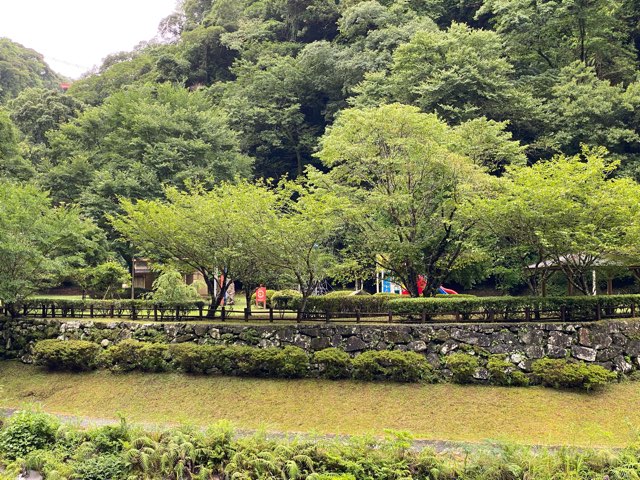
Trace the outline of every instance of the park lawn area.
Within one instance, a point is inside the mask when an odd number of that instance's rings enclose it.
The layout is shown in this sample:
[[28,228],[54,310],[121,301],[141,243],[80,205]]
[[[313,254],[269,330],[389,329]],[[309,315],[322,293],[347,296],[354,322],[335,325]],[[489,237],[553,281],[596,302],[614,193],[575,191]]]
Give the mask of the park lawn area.
[[192,376],[174,373],[158,374],[131,373],[115,374],[105,371],[86,373],[53,373],[14,361],[5,361],[0,364],[0,406],[17,408],[29,403],[41,405],[47,412],[99,418],[114,418],[120,413],[133,422],[208,424],[221,419],[231,420],[237,428],[289,432],[314,432],[324,434],[383,434],[384,429],[405,430],[422,439],[476,442],[487,440],[533,444],[603,447],[625,446],[636,440],[640,431],[640,382],[628,382],[614,385],[601,392],[585,393],[547,389],[540,387],[525,388],[482,386],[398,384],[348,381],[251,379],[245,378]]

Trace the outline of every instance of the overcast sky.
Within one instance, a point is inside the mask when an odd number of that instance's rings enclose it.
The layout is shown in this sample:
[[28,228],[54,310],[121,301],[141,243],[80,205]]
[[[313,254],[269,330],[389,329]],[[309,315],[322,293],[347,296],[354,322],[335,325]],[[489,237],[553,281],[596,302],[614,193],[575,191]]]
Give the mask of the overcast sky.
[[93,66],[100,64],[102,59],[111,53],[130,50],[141,41],[148,40],[155,36],[159,21],[175,10],[176,0],[0,0],[0,37],[7,37],[43,54],[47,62],[55,71],[75,79]]

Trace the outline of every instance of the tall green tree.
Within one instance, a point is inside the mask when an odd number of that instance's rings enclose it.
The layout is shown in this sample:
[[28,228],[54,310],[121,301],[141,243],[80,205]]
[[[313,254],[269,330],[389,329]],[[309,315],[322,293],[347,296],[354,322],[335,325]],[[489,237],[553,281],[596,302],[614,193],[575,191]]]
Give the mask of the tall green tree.
[[192,92],[166,84],[145,86],[120,92],[112,96],[101,106],[86,109],[76,120],[66,124],[50,135],[51,149],[51,169],[43,175],[42,183],[51,188],[55,201],[77,202],[96,219],[101,220],[104,215],[118,210],[118,197],[153,199],[163,197],[163,184],[184,187],[187,183],[197,181],[208,185],[250,173],[250,160],[240,153],[236,134],[228,127],[224,112],[213,107],[203,92]]
[[243,150],[256,158],[256,174],[267,178],[291,172],[301,175],[306,164],[310,162],[318,128],[306,118],[302,105],[305,72],[301,69],[295,58],[287,56],[281,57],[262,57],[257,63],[243,62],[233,68],[238,80],[227,85],[224,104],[229,113],[232,127],[242,132],[241,141]]
[[467,211],[474,201],[490,187],[490,178],[469,159],[455,152],[452,148],[456,134],[434,115],[420,113],[419,108],[395,104],[375,108],[345,110],[322,140],[319,156],[331,170],[328,176],[339,192],[353,201],[351,224],[359,227],[358,246],[386,270],[403,283],[412,296],[418,296],[417,278],[422,274],[429,283],[424,295],[432,295],[455,269],[464,263],[465,255],[474,249],[471,243],[473,222]]
[[57,90],[41,88],[29,88],[21,92],[9,105],[12,119],[23,134],[33,143],[48,145],[47,132],[57,129],[61,125],[77,117],[84,106],[75,99]]
[[[477,202],[475,209],[480,226],[490,232],[485,238],[493,238],[503,263],[519,266],[534,293],[541,293],[542,279],[550,273],[545,267],[549,264],[562,271],[577,290],[585,294],[591,294],[591,271],[605,263],[616,264],[621,255],[633,246],[636,238],[628,233],[638,226],[640,210],[640,186],[633,180],[626,178],[610,178],[618,163],[606,160],[606,151],[602,149],[585,149],[579,156],[557,156],[553,160],[528,167],[520,167],[510,170],[503,181],[499,194],[492,198]],[[528,264],[533,267],[526,272]]]
[[103,236],[94,224],[82,218],[77,208],[53,207],[51,200],[46,193],[31,185],[23,185],[0,179],[0,273],[0,300],[8,305],[11,313],[16,314],[19,303],[32,294],[45,287],[54,286],[64,278],[70,276],[74,270],[104,258],[105,254]]
[[[194,187],[189,191],[182,192],[173,187],[165,188],[165,200],[140,200],[136,202],[122,198],[122,214],[111,218],[114,227],[134,245],[140,252],[159,263],[172,264],[184,271],[197,271],[201,273],[210,295],[210,314],[212,315],[221,303],[230,284],[248,271],[248,266],[251,262],[264,261],[263,253],[260,249],[260,243],[264,237],[259,229],[261,225],[271,223],[269,218],[275,215],[275,196],[264,186],[241,182],[236,184],[224,182],[206,191],[200,187]],[[255,216],[250,212],[254,208]]]
[[608,80],[599,80],[593,67],[588,67],[578,61],[561,69],[555,81],[548,91],[544,106],[547,122],[544,133],[536,141],[537,146],[544,150],[574,155],[580,152],[582,143],[592,146],[603,146],[623,160],[623,168],[628,171],[637,170],[640,151],[640,123],[638,123],[637,112],[640,107],[640,84],[636,82],[626,86],[613,84]]
[[530,92],[515,82],[515,71],[505,54],[501,38],[495,32],[472,29],[462,24],[453,24],[447,31],[418,31],[408,43],[402,45],[395,51],[393,64],[389,75],[370,75],[360,87],[361,97],[357,101],[357,105],[372,105],[386,101],[394,101],[417,106],[426,113],[436,112],[445,120],[456,123],[482,116],[498,121],[510,120],[516,128],[522,128],[532,114],[535,104]]
[[305,312],[308,297],[315,293],[320,283],[329,277],[336,263],[335,249],[332,242],[345,219],[343,214],[348,205],[347,200],[335,195],[325,182],[321,173],[313,169],[309,169],[306,176],[295,181],[289,181],[281,183],[278,193],[280,199],[278,211],[266,224],[267,228],[264,238],[264,248],[267,253],[265,260],[269,267],[282,271],[296,282],[303,296],[300,311]]

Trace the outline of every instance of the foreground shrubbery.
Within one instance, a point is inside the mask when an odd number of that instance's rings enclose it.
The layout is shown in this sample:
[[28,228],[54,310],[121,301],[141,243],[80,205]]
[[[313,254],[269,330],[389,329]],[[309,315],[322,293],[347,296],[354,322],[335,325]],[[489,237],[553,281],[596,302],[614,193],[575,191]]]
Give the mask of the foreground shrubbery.
[[128,425],[124,420],[118,425],[84,429],[61,424],[55,417],[42,413],[25,411],[14,415],[0,428],[0,458],[4,468],[0,474],[0,480],[14,480],[22,470],[31,469],[41,472],[47,480],[201,479],[205,480],[222,479],[391,480],[406,479],[470,480],[631,479],[640,477],[640,447],[633,446],[615,453],[582,449],[548,450],[523,446],[480,446],[463,456],[448,453],[438,454],[430,449],[411,450],[411,437],[403,433],[389,433],[385,440],[360,437],[336,440],[318,438],[286,440],[269,438],[263,434],[239,438],[227,423],[222,422],[205,429],[184,427],[150,432]]
[[144,342],[128,339],[104,350],[95,343],[78,340],[44,340],[34,345],[34,359],[36,363],[53,370],[82,371],[102,367],[118,372],[134,371],[157,372],[176,370],[193,374],[208,374],[276,378],[293,378],[316,377],[332,379],[381,380],[400,382],[435,382],[447,378],[461,384],[482,382],[506,386],[526,386],[532,382],[556,388],[596,389],[616,380],[617,374],[598,365],[561,359],[541,359],[532,363],[532,375],[528,376],[501,355],[492,355],[487,358],[467,353],[453,353],[442,358],[445,375],[441,377],[423,355],[410,351],[388,350],[364,352],[353,358],[339,348],[328,348],[310,355],[300,348],[294,346],[261,348],[236,345],[201,345],[193,343],[168,344]]

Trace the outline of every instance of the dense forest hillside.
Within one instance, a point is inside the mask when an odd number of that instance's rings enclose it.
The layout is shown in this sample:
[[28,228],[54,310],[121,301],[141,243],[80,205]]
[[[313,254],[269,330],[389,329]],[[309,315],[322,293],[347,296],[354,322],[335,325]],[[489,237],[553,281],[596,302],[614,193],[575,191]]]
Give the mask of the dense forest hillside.
[[20,91],[30,87],[58,88],[63,78],[52,70],[45,62],[42,55],[35,51],[10,40],[6,38],[0,38],[0,104],[18,95]]
[[637,2],[492,0],[462,3],[451,0],[394,1],[274,0],[270,1],[186,0],[180,10],[163,21],[158,32],[163,43],[153,42],[136,51],[111,56],[96,73],[73,85],[71,94],[82,102],[96,106],[125,85],[168,82],[193,89],[205,89],[210,100],[228,112],[230,126],[240,133],[240,149],[255,159],[255,174],[266,177],[297,173],[312,160],[318,139],[340,110],[349,105],[372,105],[394,102],[416,105],[425,112],[435,112],[452,125],[463,125],[471,120],[487,118],[490,132],[480,132],[476,123],[474,135],[495,144],[497,136],[511,135],[525,146],[530,162],[559,153],[578,153],[581,143],[603,145],[623,160],[623,170],[635,175],[640,147],[638,112],[640,89],[637,79],[640,11]]
[[[185,128],[206,152],[221,147],[201,136],[203,119],[187,114],[192,108],[204,115],[207,110],[222,123],[212,130],[228,129],[227,147],[253,162],[253,174],[261,178],[300,174],[306,164],[314,164],[318,140],[342,108],[398,102],[417,106],[424,112],[434,112],[475,142],[475,155],[497,173],[509,162],[536,161],[559,153],[576,154],[583,143],[603,146],[622,161],[622,172],[639,177],[640,130],[640,84],[637,77],[640,11],[636,2],[491,0],[462,3],[451,0],[380,1],[287,0],[187,0],[160,24],[157,38],[132,51],[112,55],[69,89],[75,114],[89,107],[79,118],[57,133],[41,133],[29,148],[35,169],[39,164],[45,186],[56,186],[50,177],[65,178],[59,200],[90,198],[108,184],[122,182],[113,171],[115,163],[126,162],[127,178],[139,184],[176,180],[176,164],[145,179],[142,172],[132,173],[150,155],[165,155],[192,165],[194,152],[189,145],[162,147],[162,134],[172,138]],[[179,94],[163,112],[153,112],[156,131],[148,140],[155,145],[117,153],[124,145],[94,145],[88,131],[98,118],[117,118],[129,134],[139,119],[127,116],[140,98],[149,98],[151,85],[162,85],[166,100],[171,94],[167,90],[188,88],[192,94]],[[2,73],[4,98],[12,97],[25,87],[50,86],[58,79],[35,54],[5,40],[0,43],[0,67],[13,74]],[[190,125],[161,128],[165,112],[173,120],[173,111],[184,108]],[[223,166],[224,175],[248,170],[244,159],[236,167]],[[201,167],[220,171],[212,156]],[[46,123],[53,130],[69,116]],[[121,193],[135,193],[126,185]]]
[[[371,145],[353,157],[352,169],[367,162],[374,151],[381,158],[394,157],[376,143],[383,130],[410,122],[434,125],[410,157],[436,137],[447,155],[466,157],[488,178],[503,177],[510,166],[536,165],[563,153],[578,160],[597,156],[604,164],[600,177],[640,180],[640,4],[635,0],[480,0],[472,2],[449,0],[183,0],[176,11],[161,22],[156,37],[139,45],[134,51],[112,54],[64,93],[54,87],[59,78],[44,65],[40,56],[7,40],[0,40],[0,174],[14,180],[32,180],[50,194],[53,205],[73,204],[97,223],[112,241],[118,237],[108,218],[121,211],[121,199],[166,200],[167,186],[182,189],[196,183],[208,190],[222,180],[299,178],[310,165],[327,172],[343,157],[322,147],[327,138],[352,138],[342,145],[340,152],[360,141]],[[376,121],[361,136],[348,137],[360,113],[367,110]],[[394,126],[375,116],[381,112],[395,112]],[[399,127],[389,138],[412,136]],[[124,258],[131,258],[126,246],[117,245]],[[528,251],[517,261],[530,262],[532,251]]]

